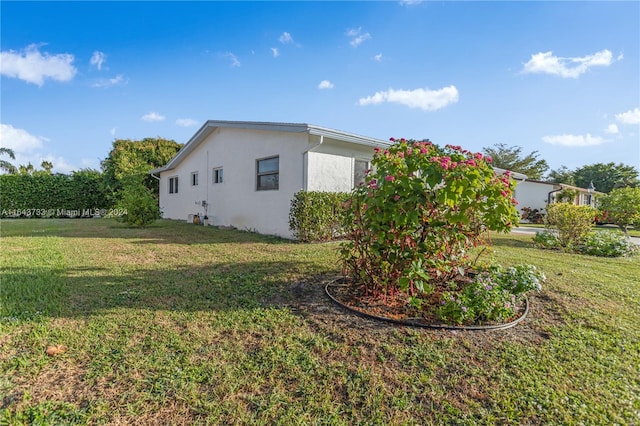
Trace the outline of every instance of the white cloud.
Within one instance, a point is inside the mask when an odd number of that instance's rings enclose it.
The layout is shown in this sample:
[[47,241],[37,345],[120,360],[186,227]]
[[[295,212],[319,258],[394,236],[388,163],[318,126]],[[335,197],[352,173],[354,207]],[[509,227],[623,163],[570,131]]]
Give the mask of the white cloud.
[[403,6],[410,6],[420,4],[424,2],[421,0],[400,0],[399,3]]
[[328,80],[324,80],[320,82],[318,86],[318,89],[330,89],[334,88],[334,84],[332,83]]
[[223,54],[223,57],[228,58],[230,58],[232,67],[239,67],[242,65],[241,64],[236,55],[230,52]]
[[624,124],[640,124],[640,108],[635,108],[634,110],[630,110],[626,112],[615,115],[617,121]]
[[114,86],[119,85],[123,85],[127,84],[128,80],[125,80],[123,75],[119,73],[116,77],[104,79],[100,79],[93,83],[90,87],[101,88],[105,88]]
[[271,51],[274,58],[276,58],[280,55],[279,50],[278,48],[271,48]]
[[619,130],[616,124],[609,124],[605,130],[603,131],[606,133],[611,134],[615,134],[619,133]]
[[578,135],[568,134],[545,136],[541,139],[545,142],[554,145],[558,145],[570,147],[579,147],[596,146],[608,142],[604,139],[587,133],[586,135]]
[[102,52],[98,51],[94,51],[90,60],[90,64],[95,66],[98,70],[101,70],[103,64],[106,60],[106,54]]
[[43,142],[48,139],[32,135],[23,129],[13,127],[12,125],[6,124],[0,124],[0,146],[13,150],[16,154],[21,153],[29,153],[34,151],[43,147]]
[[531,56],[531,58],[524,66],[522,73],[541,73],[555,75],[565,78],[577,78],[588,71],[591,67],[598,66],[610,66],[613,62],[611,51],[605,49],[594,54],[581,57],[562,57],[554,56],[552,51],[546,52],[540,52]]
[[372,38],[368,32],[362,33],[362,28],[360,27],[356,29],[350,29],[344,34],[348,37],[351,38],[350,45],[355,48],[365,41]]
[[176,124],[182,127],[191,127],[195,126],[200,123],[199,122],[193,119],[189,118],[182,118],[176,120]]
[[377,92],[374,95],[359,99],[358,103],[362,106],[374,104],[379,104],[384,102],[397,103],[413,108],[419,108],[426,111],[435,111],[458,101],[459,95],[457,88],[452,85],[436,90],[430,90],[421,88],[412,90],[395,90],[391,88],[387,91]]
[[289,44],[294,43],[294,41],[290,33],[286,32],[285,32],[279,37],[279,41],[283,44]]
[[75,57],[68,53],[51,55],[45,52],[44,54],[39,51],[39,46],[33,43],[20,52],[16,52],[12,50],[6,51],[0,53],[0,74],[10,77],[17,78],[27,82],[42,86],[46,78],[58,81],[68,81],[72,80],[78,70],[72,65]]
[[116,130],[118,130],[114,127],[110,129],[110,133],[113,138],[116,134]]
[[162,115],[155,112],[151,112],[147,114],[146,114],[141,117],[142,120],[148,122],[157,122],[164,121],[166,117]]
[[382,55],[383,57],[382,53],[378,53],[380,54],[375,55],[373,59],[378,62],[381,62],[382,60]]
[[50,140],[40,136],[34,136],[24,129],[16,128],[8,124],[0,124],[0,146],[14,150],[16,159],[9,161],[16,166],[32,164],[36,169],[40,169],[41,161],[48,161],[54,164],[53,172],[67,173],[79,169],[69,163],[61,157],[56,157],[50,154],[43,154],[40,152],[44,147],[44,143]]

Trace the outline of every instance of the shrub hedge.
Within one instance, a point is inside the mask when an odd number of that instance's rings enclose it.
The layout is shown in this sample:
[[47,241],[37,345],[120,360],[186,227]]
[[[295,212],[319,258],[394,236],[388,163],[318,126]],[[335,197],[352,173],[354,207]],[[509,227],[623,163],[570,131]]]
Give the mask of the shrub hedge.
[[76,211],[75,216],[80,216],[84,213],[93,214],[101,209],[106,209],[108,205],[102,183],[102,176],[100,172],[93,170],[81,170],[68,175],[62,174],[36,173],[32,175],[28,174],[0,175],[0,217],[54,217],[67,216],[62,212]]
[[343,234],[341,223],[344,215],[343,211],[342,204],[350,195],[346,193],[340,192],[300,191],[294,195],[291,204],[289,218],[289,226],[295,238],[303,242],[327,241]]

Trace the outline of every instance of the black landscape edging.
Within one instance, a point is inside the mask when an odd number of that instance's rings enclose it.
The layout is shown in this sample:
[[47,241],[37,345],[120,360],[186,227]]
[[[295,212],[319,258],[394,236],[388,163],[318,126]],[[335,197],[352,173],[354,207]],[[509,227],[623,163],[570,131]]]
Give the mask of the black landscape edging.
[[328,283],[325,287],[325,292],[334,303],[349,311],[365,318],[381,321],[397,325],[434,329],[457,330],[467,330],[471,331],[486,330],[503,330],[513,327],[526,318],[529,311],[529,305],[528,298],[524,295],[525,309],[522,315],[513,321],[504,324],[492,325],[480,325],[458,326],[443,324],[429,324],[421,322],[406,320],[399,320],[370,314],[351,307],[339,301],[330,293],[329,289],[338,279]]

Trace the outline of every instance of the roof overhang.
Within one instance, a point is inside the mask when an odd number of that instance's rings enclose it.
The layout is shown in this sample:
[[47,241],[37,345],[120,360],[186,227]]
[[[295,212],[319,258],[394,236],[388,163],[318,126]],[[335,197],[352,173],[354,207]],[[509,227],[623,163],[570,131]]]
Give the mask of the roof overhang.
[[340,141],[374,147],[387,147],[391,145],[391,142],[341,131],[303,123],[256,122],[250,121],[231,121],[209,120],[200,128],[182,148],[165,166],[152,170],[149,174],[156,174],[173,169],[208,137],[214,132],[219,129],[225,128],[280,132],[305,133],[311,135],[320,136]]

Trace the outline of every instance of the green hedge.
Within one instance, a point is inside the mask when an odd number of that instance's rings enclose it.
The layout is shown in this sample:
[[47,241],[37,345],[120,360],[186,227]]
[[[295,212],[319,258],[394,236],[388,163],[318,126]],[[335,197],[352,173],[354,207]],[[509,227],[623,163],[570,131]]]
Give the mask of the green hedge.
[[289,219],[289,226],[295,238],[303,242],[320,241],[325,241],[330,240],[342,234],[342,221],[343,211],[342,204],[350,195],[346,193],[307,191],[300,191],[295,194],[291,204]]
[[94,215],[102,209],[106,209],[108,205],[103,187],[101,173],[94,170],[83,170],[74,172],[70,175],[60,174],[50,174],[42,172],[32,174],[0,175],[0,217],[51,217],[84,216]]

